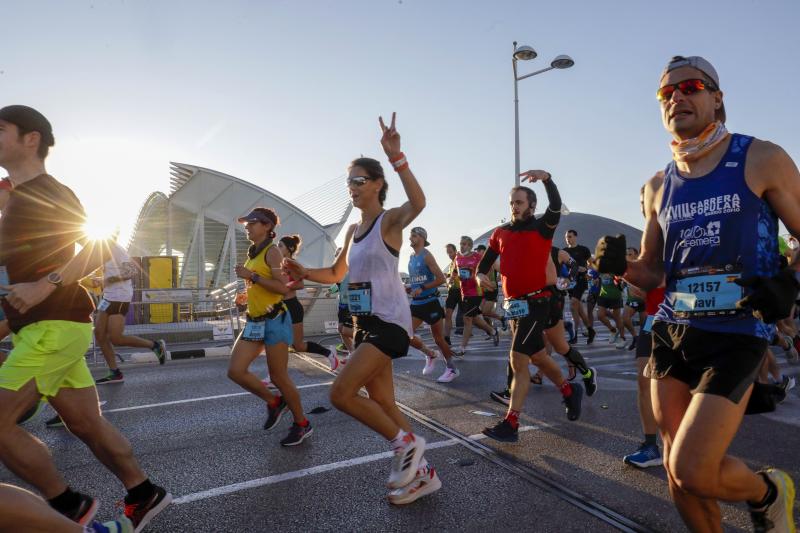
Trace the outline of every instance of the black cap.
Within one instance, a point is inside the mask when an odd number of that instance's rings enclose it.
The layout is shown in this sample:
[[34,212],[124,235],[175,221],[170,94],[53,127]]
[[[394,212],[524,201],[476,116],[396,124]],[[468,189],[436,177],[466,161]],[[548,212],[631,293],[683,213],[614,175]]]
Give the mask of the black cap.
[[41,143],[49,147],[55,144],[51,123],[38,111],[30,107],[22,105],[10,105],[0,109],[0,120],[6,121],[15,125],[20,129],[29,132],[35,131],[40,133],[41,137]]

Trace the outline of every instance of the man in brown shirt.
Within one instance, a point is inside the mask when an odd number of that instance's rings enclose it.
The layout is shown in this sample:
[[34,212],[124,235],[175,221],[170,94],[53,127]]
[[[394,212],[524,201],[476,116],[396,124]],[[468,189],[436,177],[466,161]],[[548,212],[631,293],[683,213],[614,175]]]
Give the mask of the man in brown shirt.
[[[45,445],[16,424],[17,419],[45,396],[72,433],[86,443],[98,459],[116,475],[127,489],[125,514],[139,530],[171,502],[171,494],[151,483],[134,458],[130,444],[101,414],[94,382],[84,359],[92,334],[91,314],[94,304],[77,281],[100,266],[109,256],[108,246],[102,242],[87,242],[83,234],[85,213],[79,200],[70,189],[46,173],[44,161],[54,141],[51,125],[42,114],[30,107],[14,105],[0,109],[0,167],[7,169],[12,187],[0,221],[0,271],[4,271],[9,280],[0,289],[0,301],[12,332],[13,348],[0,370],[0,429],[0,459],[10,470],[40,491],[52,507],[74,521],[84,525],[91,521],[98,507],[97,499],[72,490],[57,470]],[[82,251],[75,255],[75,243],[83,244]]]

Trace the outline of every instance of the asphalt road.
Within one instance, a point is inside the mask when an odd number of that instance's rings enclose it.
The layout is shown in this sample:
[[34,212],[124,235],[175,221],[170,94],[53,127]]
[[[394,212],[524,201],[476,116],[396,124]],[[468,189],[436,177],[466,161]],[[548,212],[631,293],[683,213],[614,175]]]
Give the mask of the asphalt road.
[[[301,391],[305,411],[325,411],[308,415],[316,431],[302,446],[287,449],[278,445],[288,429],[288,417],[270,433],[263,430],[264,406],[226,379],[227,358],[173,361],[166,365],[124,366],[126,382],[99,388],[105,414],[130,440],[139,460],[154,481],[170,489],[177,502],[153,521],[148,531],[213,532],[240,531],[448,531],[508,530],[539,531],[685,531],[670,501],[662,468],[639,471],[622,463],[622,456],[635,450],[641,437],[636,403],[635,362],[631,352],[614,349],[602,332],[592,346],[577,346],[600,374],[600,388],[593,398],[585,398],[581,420],[568,422],[558,393],[552,385],[532,386],[521,421],[526,428],[517,444],[501,444],[475,436],[505,410],[487,396],[504,385],[508,335],[497,349],[481,332],[460,364],[461,376],[451,384],[437,384],[434,376],[422,377],[423,356],[415,352],[394,364],[397,399],[412,416],[412,426],[430,443],[426,457],[436,467],[444,486],[439,492],[400,509],[387,503],[385,484],[390,462],[387,442],[329,405],[328,392],[332,377],[321,360],[302,354],[290,355],[290,373]],[[796,388],[775,414],[746,417],[731,450],[754,468],[772,465],[786,470],[800,482],[800,400]],[[67,430],[44,428],[44,420],[53,414],[49,407],[27,428],[50,447],[60,469],[75,488],[98,496],[102,502],[98,518],[111,518],[125,492],[119,482]],[[745,507],[724,505],[723,512],[726,531],[751,531]],[[19,483],[10,472],[0,466],[0,480]],[[797,375],[799,367],[788,367],[779,355],[784,372]],[[262,358],[252,368],[262,374],[265,365]],[[337,341],[331,336],[322,342],[331,345]]]

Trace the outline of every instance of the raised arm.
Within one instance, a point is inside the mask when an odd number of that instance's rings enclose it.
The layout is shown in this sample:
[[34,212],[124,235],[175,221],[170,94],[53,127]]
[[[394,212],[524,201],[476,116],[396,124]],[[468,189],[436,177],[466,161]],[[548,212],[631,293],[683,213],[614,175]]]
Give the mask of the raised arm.
[[560,220],[562,204],[559,192],[553,181],[550,173],[543,170],[530,170],[520,174],[522,181],[528,181],[533,184],[537,181],[541,181],[544,187],[548,197],[548,206],[540,221],[543,225],[542,229],[545,237],[552,238]]
[[381,144],[386,154],[399,176],[408,200],[400,206],[388,210],[385,216],[388,225],[387,229],[396,229],[401,231],[413,221],[422,211],[426,204],[426,198],[401,149],[400,135],[396,129],[396,113],[393,112],[391,123],[388,128],[384,123],[382,117],[379,117],[379,123],[382,130]]

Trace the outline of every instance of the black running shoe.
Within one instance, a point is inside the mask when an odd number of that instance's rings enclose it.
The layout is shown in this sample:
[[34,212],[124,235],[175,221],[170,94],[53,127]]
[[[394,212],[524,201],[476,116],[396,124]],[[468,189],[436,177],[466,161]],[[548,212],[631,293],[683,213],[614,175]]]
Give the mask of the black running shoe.
[[596,368],[592,367],[588,369],[591,371],[591,376],[588,378],[583,377],[583,382],[586,389],[586,394],[590,397],[596,392],[597,388],[597,373]]
[[77,506],[70,510],[62,513],[66,518],[83,526],[90,524],[94,517],[99,507],[99,501],[85,494],[78,493],[80,500]]
[[588,333],[587,344],[592,344],[593,341],[596,335],[596,331],[592,328],[590,328]]
[[518,442],[518,429],[511,426],[511,425],[505,418],[494,426],[485,428],[482,432],[485,435],[493,439],[503,442]]
[[563,399],[562,403],[564,403],[568,420],[575,421],[579,419],[581,412],[581,406],[583,394],[584,392],[582,387],[578,384],[572,384],[572,393],[570,396]]
[[630,351],[635,350],[637,345],[637,341],[636,337],[634,337],[631,343],[628,347],[627,349]]
[[568,343],[571,345],[577,344],[578,340],[578,338],[577,334],[576,334],[568,340]]
[[508,329],[508,325],[507,320],[505,316],[503,316],[500,318],[502,330],[505,331]]
[[309,423],[307,426],[303,427],[295,423],[293,423],[289,430],[287,437],[280,441],[281,445],[286,447],[295,446],[300,444],[313,433],[313,429]]
[[494,330],[494,334],[492,335],[492,339],[494,346],[498,346],[499,344],[499,332],[496,327]]
[[279,405],[274,408],[268,406],[268,417],[264,424],[263,429],[266,430],[270,430],[276,426],[280,421],[283,415],[288,411],[288,407],[283,397],[281,397]]
[[152,519],[172,502],[172,495],[160,486],[154,485],[154,492],[150,497],[141,502],[129,503],[125,501],[124,508],[124,514],[133,524],[136,532],[142,531]]
[[509,406],[511,397],[510,391],[507,389],[502,391],[494,391],[490,392],[490,398],[495,401],[504,405]]

